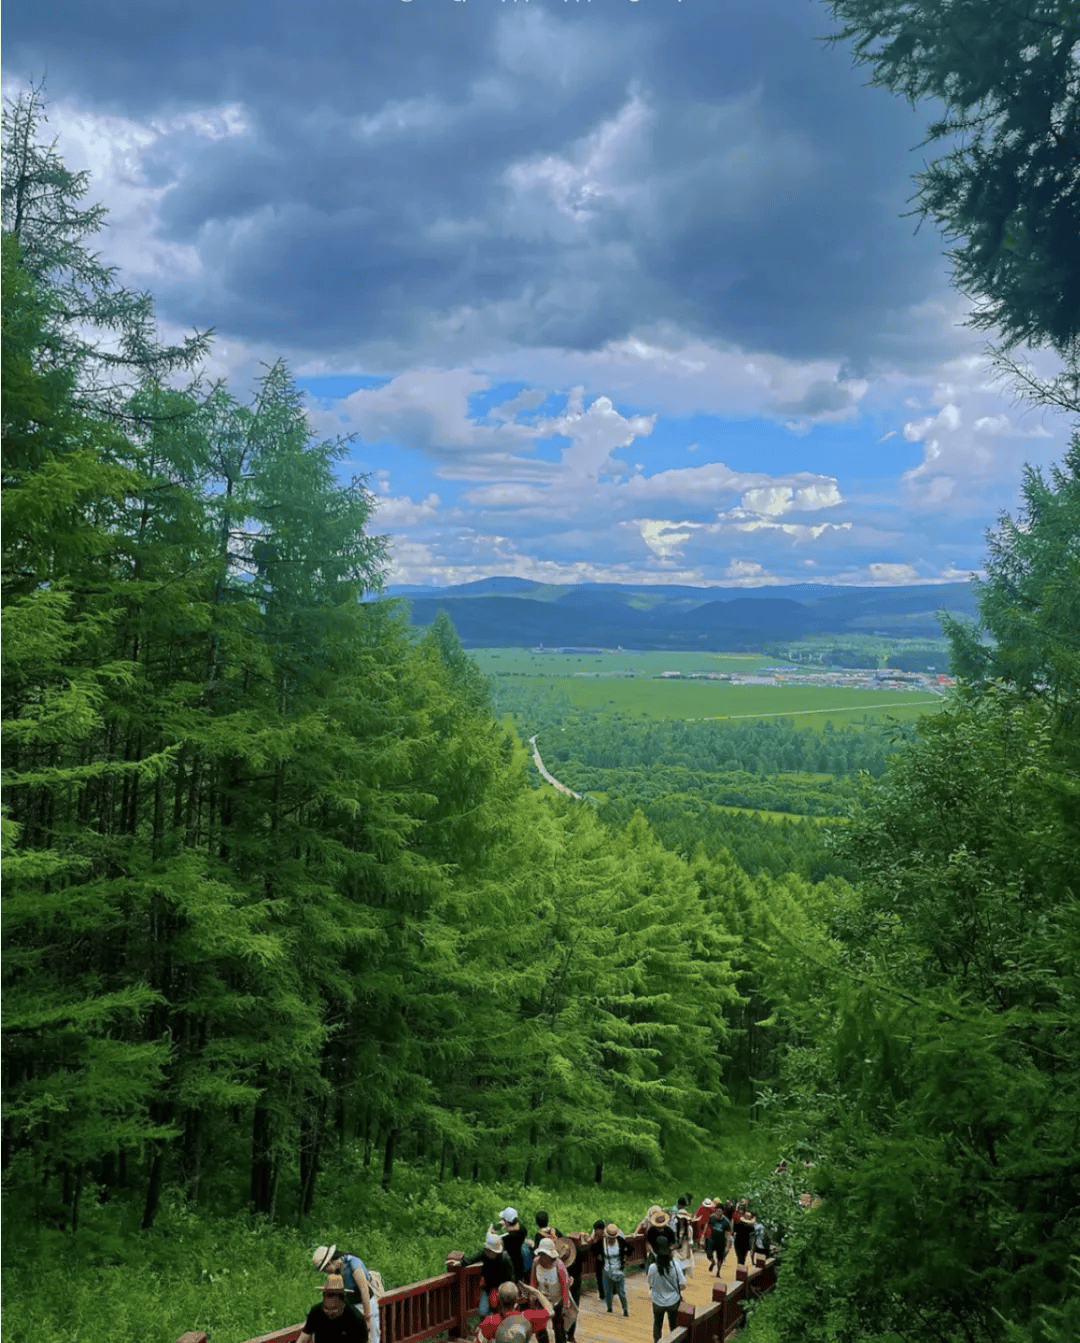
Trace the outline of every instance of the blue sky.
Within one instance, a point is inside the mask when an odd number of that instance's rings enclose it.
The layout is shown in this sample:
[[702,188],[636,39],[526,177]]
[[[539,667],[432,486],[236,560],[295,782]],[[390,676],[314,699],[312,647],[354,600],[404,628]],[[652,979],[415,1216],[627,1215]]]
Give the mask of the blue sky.
[[[164,10],[121,0],[107,8],[10,0],[5,13],[4,79],[8,96],[47,73],[50,129],[70,167],[92,171],[92,195],[111,209],[100,249],[127,284],[153,290],[163,334],[212,325],[217,338],[208,370],[245,395],[262,363],[283,355],[308,394],[314,433],[354,435],[348,458],[379,499],[374,528],[392,537],[391,583],[454,583],[501,573],[541,579],[772,585],[796,582],[899,583],[953,580],[979,568],[996,514],[1016,506],[1023,464],[1060,459],[1069,425],[1049,412],[1025,410],[992,375],[982,336],[963,327],[968,304],[951,289],[940,233],[905,217],[931,113],[866,85],[846,50],[822,42],[833,22],[821,0],[321,0],[312,6],[197,0]],[[1052,356],[1033,354],[1038,370],[1053,372]]]

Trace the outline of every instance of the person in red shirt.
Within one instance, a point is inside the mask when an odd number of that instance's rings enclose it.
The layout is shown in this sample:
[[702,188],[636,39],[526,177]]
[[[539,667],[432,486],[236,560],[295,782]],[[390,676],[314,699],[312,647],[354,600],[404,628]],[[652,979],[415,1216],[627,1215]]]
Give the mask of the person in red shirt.
[[[528,1288],[526,1297],[521,1297],[517,1283],[507,1281],[498,1288],[498,1310],[481,1319],[476,1340],[495,1340],[500,1324],[505,1320],[515,1316],[523,1317],[538,1338],[547,1338],[546,1329],[551,1316],[550,1304],[536,1289]],[[536,1301],[536,1305],[531,1308],[523,1308],[523,1304],[530,1300]]]
[[695,1241],[702,1242],[706,1253],[709,1269],[713,1268],[713,1263],[711,1251],[711,1239],[709,1235],[708,1221],[714,1210],[714,1201],[710,1198],[705,1198],[699,1206],[693,1217],[693,1222]]

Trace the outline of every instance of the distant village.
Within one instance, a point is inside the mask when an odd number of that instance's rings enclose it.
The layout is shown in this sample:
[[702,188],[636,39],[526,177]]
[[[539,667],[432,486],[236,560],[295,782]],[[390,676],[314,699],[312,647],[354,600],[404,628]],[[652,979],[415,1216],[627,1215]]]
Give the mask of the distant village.
[[947,675],[887,668],[875,669],[847,669],[831,671],[813,671],[787,667],[766,667],[757,669],[752,673],[722,673],[711,671],[682,672],[673,670],[660,672],[654,679],[666,679],[723,681],[732,684],[761,686],[798,684],[854,688],[930,690],[939,691],[952,687],[956,682]]
[[[713,681],[752,686],[811,685],[857,688],[932,691],[941,693],[955,685],[954,678],[929,671],[908,671],[892,668],[851,668],[832,670],[813,670],[790,666],[761,667],[747,673],[706,670],[694,671],[664,670],[654,675],[651,679]],[[530,651],[539,654],[599,654],[629,651],[622,648],[615,650],[590,647],[547,647],[540,645]],[[641,675],[640,669],[628,668],[607,670],[606,675]],[[585,672],[577,675],[593,676],[598,673]]]

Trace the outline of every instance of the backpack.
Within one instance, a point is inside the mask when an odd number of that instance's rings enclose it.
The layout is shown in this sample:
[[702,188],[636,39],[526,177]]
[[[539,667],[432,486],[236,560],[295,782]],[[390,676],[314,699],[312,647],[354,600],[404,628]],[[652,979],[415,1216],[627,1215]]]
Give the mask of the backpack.
[[360,1256],[347,1252],[354,1258],[359,1259],[364,1268],[370,1296],[376,1300],[387,1292],[381,1275],[378,1271],[370,1269]]

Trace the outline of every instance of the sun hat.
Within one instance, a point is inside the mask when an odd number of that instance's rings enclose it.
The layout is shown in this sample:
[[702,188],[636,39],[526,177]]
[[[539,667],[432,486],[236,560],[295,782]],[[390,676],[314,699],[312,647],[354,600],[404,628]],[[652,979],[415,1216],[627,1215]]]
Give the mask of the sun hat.
[[653,1227],[661,1228],[667,1226],[671,1220],[670,1214],[663,1209],[660,1209],[650,1214],[648,1220]]
[[709,1198],[705,1198],[702,1203],[702,1207],[707,1208],[711,1208],[715,1206],[714,1201]]
[[534,1336],[532,1324],[522,1315],[513,1315],[501,1321],[495,1333],[495,1343],[525,1343]]
[[519,1215],[517,1210],[512,1207],[507,1207],[499,1214],[501,1219],[507,1222],[517,1222]]
[[503,1252],[504,1248],[503,1242],[500,1236],[492,1230],[486,1234],[484,1249],[495,1254],[499,1254]]
[[573,1240],[564,1236],[555,1236],[554,1242],[558,1256],[567,1268],[573,1265],[577,1257],[577,1248]]
[[555,1243],[550,1237],[544,1237],[536,1247],[535,1253],[553,1258],[559,1258],[559,1253]]
[[329,1263],[332,1262],[336,1255],[336,1245],[328,1246],[319,1246],[314,1253],[313,1258],[313,1263],[316,1270],[320,1271],[324,1271]]
[[606,1225],[604,1234],[607,1239],[614,1240],[621,1234],[616,1224],[611,1222]]
[[324,1295],[329,1294],[337,1294],[344,1295],[345,1291],[345,1287],[343,1277],[338,1274],[328,1274],[326,1283],[321,1289]]

